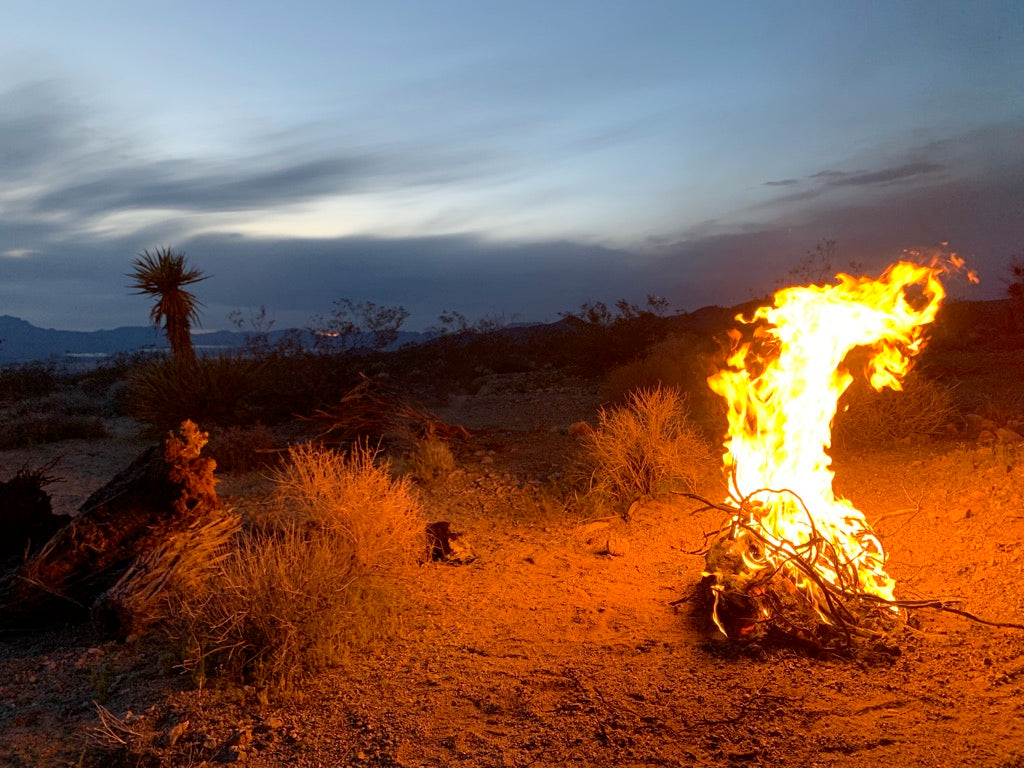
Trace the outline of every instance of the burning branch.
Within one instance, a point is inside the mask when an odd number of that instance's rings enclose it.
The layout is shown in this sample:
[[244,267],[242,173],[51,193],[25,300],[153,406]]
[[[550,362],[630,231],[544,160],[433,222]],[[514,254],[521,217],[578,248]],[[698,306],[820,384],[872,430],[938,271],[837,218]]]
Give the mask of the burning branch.
[[[696,494],[679,493],[703,504],[697,511],[716,509],[733,515],[728,525],[708,534],[706,540],[716,539],[712,545],[695,553],[705,555],[709,572],[713,563],[723,569],[705,575],[698,592],[713,603],[712,617],[719,629],[730,638],[746,642],[778,636],[810,645],[819,650],[850,650],[857,638],[882,639],[886,633],[871,627],[892,625],[895,611],[932,610],[953,614],[986,626],[1024,630],[1024,624],[988,620],[955,606],[954,602],[935,599],[909,600],[891,600],[850,588],[849,583],[826,581],[813,565],[823,551],[833,558],[840,557],[834,547],[821,536],[796,549],[790,542],[779,543],[770,540],[755,526],[741,522],[748,500],[741,501],[739,506],[716,504]],[[731,571],[723,560],[745,546],[758,547],[776,556],[779,565],[751,574],[738,570]],[[792,588],[792,581],[780,574],[785,566],[791,566],[812,580],[825,597],[825,606],[811,603],[804,593]],[[819,621],[801,622],[799,617],[809,618],[814,614]],[[730,576],[742,578],[740,589]]]
[[[859,510],[833,493],[830,449],[832,424],[839,399],[853,381],[852,360],[862,358],[863,373],[873,388],[899,390],[912,360],[924,345],[923,329],[934,320],[946,292],[938,278],[948,267],[899,262],[876,280],[839,275],[834,285],[787,288],[776,293],[772,305],[759,308],[750,319],[736,318],[752,330],[746,334],[733,331],[733,348],[725,367],[707,380],[711,389],[727,401],[729,430],[725,442],[724,464],[730,480],[730,497],[723,505],[685,494],[731,516],[707,551],[703,585],[711,605],[711,619],[724,635],[743,642],[779,635],[826,649],[849,649],[857,638],[883,638],[882,628],[910,604],[894,599],[895,581],[886,573],[884,549]],[[963,267],[953,254],[952,266]]]

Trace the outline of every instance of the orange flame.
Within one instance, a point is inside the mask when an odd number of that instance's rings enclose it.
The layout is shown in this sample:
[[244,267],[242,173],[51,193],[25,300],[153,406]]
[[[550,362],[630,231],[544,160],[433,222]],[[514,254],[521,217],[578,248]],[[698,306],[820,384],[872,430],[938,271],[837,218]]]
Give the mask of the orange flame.
[[[894,581],[886,572],[884,549],[862,514],[847,500],[835,497],[830,457],[831,429],[839,398],[853,381],[846,356],[857,347],[868,351],[865,375],[875,389],[899,389],[913,357],[924,344],[923,328],[934,321],[945,292],[938,278],[945,268],[902,261],[888,268],[878,280],[839,274],[834,285],[786,288],[775,293],[773,305],[760,307],[748,321],[741,316],[736,320],[754,327],[752,340],[742,341],[740,331],[733,331],[733,348],[726,367],[708,379],[709,386],[728,403],[728,425],[724,461],[732,486],[733,501],[742,502],[733,524],[753,528],[771,545],[763,549],[741,546],[745,566],[753,573],[770,567],[784,573],[807,598],[824,621],[829,621],[822,609],[827,599],[817,582],[820,578],[847,595],[868,594],[892,601]],[[814,567],[813,577],[793,564],[796,554]]]

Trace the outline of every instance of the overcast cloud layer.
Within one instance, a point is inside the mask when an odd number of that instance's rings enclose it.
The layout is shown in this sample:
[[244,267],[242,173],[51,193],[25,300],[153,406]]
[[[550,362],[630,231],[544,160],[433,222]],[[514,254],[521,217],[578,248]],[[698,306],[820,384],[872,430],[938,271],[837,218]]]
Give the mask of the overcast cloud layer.
[[[317,49],[316,8],[283,20],[259,5],[252,17],[284,26],[232,28],[218,11],[199,4],[158,20],[169,34],[191,14],[211,14],[199,35],[211,37],[171,64],[133,56],[129,41],[149,23],[134,9],[75,48],[56,45],[76,25],[55,15],[46,28],[27,10],[11,21],[0,110],[0,311],[46,327],[88,329],[145,323],[148,305],[126,287],[130,259],[141,251],[169,244],[212,277],[199,286],[206,328],[224,327],[229,310],[265,305],[279,327],[304,324],[340,297],[407,306],[412,328],[429,326],[443,308],[520,320],[550,320],[585,301],[665,295],[678,310],[742,301],[774,288],[806,251],[825,238],[838,240],[838,269],[854,261],[878,271],[905,247],[930,247],[946,241],[980,271],[984,283],[969,297],[1000,297],[1007,262],[1024,249],[1024,15],[1017,3],[988,3],[968,15],[956,4],[904,4],[869,9],[796,12],[782,4],[769,14],[753,3],[745,19],[692,15],[652,1],[627,14],[551,11],[530,2],[494,21],[441,2],[436,17],[422,18],[414,5],[388,5],[406,21],[389,27],[371,6],[319,19],[350,40],[342,55]],[[104,39],[127,45],[121,60],[105,58]],[[242,32],[263,56],[239,48]],[[308,47],[288,37],[309,34]]]

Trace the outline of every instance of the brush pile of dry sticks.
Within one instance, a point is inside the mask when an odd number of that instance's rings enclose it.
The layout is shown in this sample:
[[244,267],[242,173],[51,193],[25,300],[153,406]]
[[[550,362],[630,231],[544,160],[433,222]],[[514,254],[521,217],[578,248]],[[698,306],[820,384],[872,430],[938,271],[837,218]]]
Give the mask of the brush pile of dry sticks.
[[[681,494],[704,504],[698,511],[715,509],[730,515],[726,524],[705,536],[705,572],[695,594],[678,602],[696,598],[716,627],[730,640],[741,645],[785,645],[848,655],[866,651],[898,654],[895,637],[909,611],[928,609],[949,612],[989,626],[1024,629],[1022,624],[984,620],[943,600],[889,600],[863,591],[857,569],[848,557],[815,527],[812,515],[805,508],[812,532],[802,544],[775,538],[758,523],[764,508],[752,497],[766,493],[760,491],[727,504],[717,504],[694,494]],[[791,494],[803,506],[803,502],[795,494]]]
[[315,438],[327,445],[347,446],[365,439],[382,439],[408,444],[427,435],[434,435],[444,438],[469,438],[469,432],[459,425],[450,425],[379,380],[360,374],[361,381],[341,397],[337,403],[318,410],[304,420],[313,423],[320,430]]

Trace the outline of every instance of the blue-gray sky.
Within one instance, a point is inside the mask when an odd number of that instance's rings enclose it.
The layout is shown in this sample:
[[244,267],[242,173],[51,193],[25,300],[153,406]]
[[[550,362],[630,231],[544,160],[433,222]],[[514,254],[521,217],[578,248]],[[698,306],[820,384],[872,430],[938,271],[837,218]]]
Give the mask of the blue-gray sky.
[[728,2],[545,0],[285,2],[183,0],[176,3],[49,0],[7,8],[0,30],[0,311],[43,326],[83,330],[145,323],[149,306],[126,287],[130,259],[142,250],[171,245],[213,277],[198,286],[205,328],[225,327],[228,311],[265,305],[278,326],[303,325],[341,297],[409,307],[412,327],[429,325],[442,309],[543,321],[586,301],[664,295],[679,310],[742,301],[777,284],[806,251],[825,238],[838,240],[838,268],[853,260],[878,270],[904,248],[951,243],[982,275],[978,299],[1002,295],[1006,263],[1024,248],[1024,3],[1007,2]]

